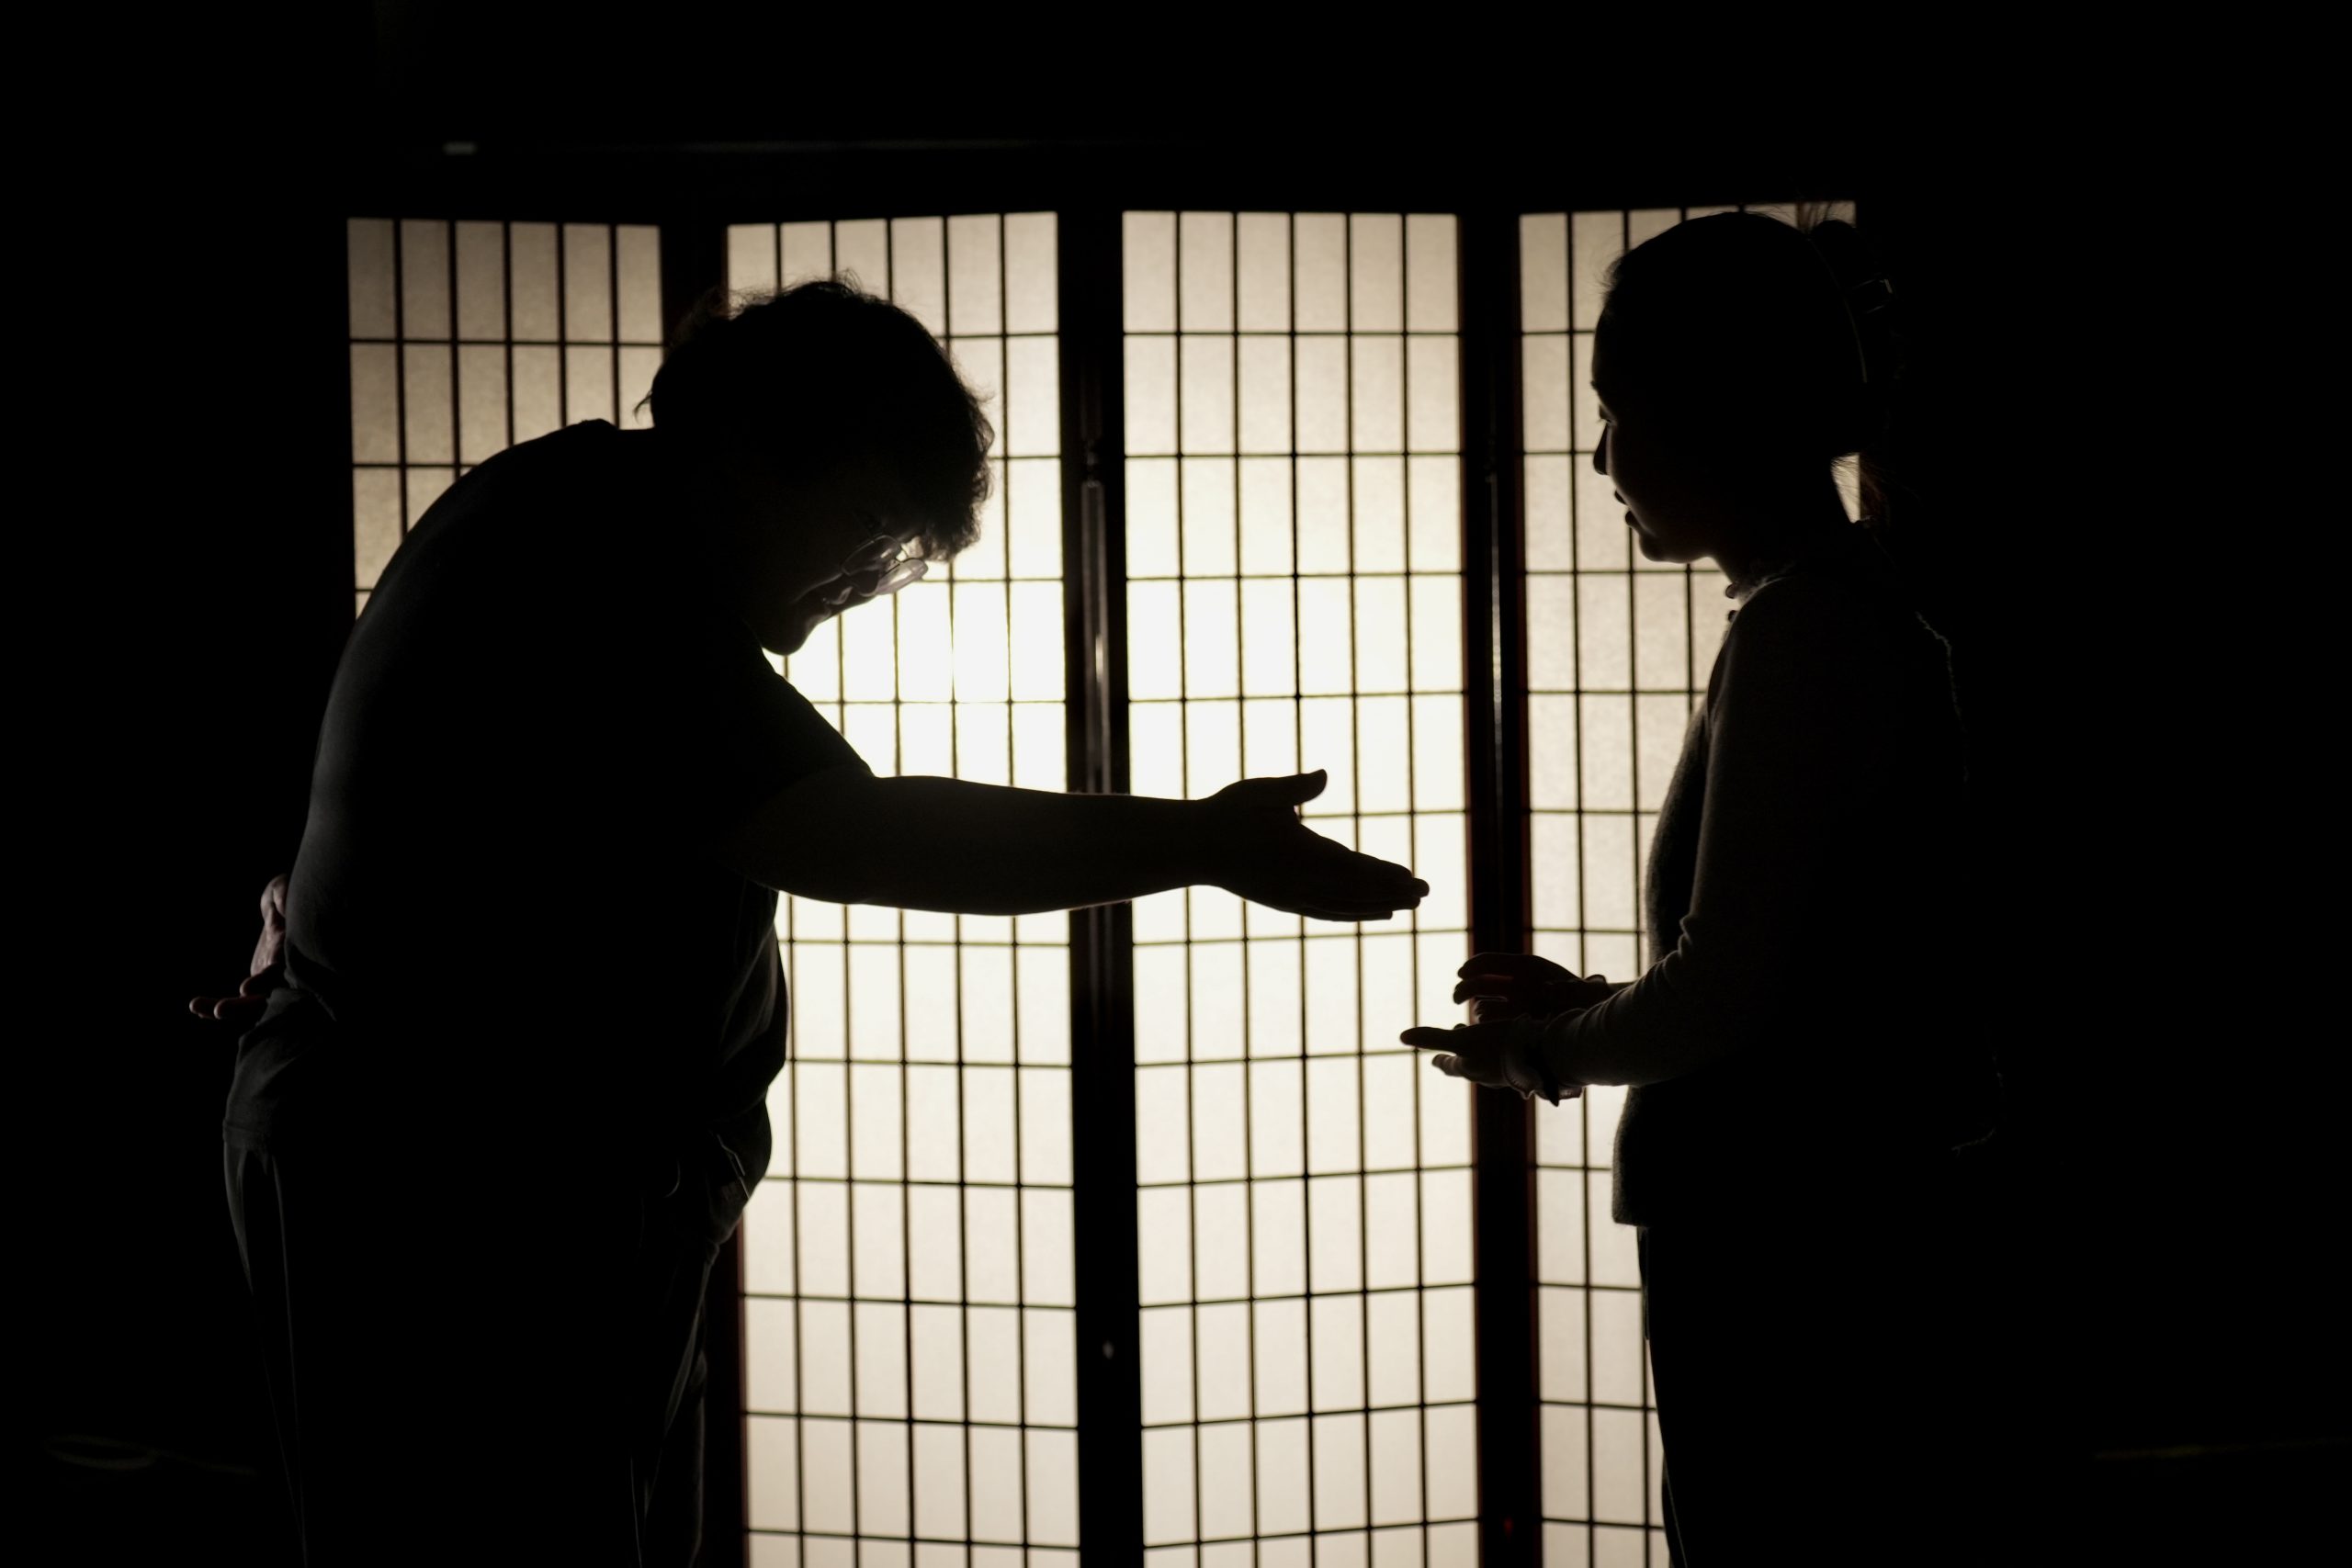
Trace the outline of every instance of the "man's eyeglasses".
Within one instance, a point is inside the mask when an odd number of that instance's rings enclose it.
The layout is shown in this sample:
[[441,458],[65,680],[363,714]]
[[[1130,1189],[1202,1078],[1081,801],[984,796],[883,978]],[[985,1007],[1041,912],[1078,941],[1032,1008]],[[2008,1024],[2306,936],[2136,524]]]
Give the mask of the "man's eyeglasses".
[[842,574],[854,577],[879,571],[883,574],[874,587],[865,592],[867,597],[878,597],[890,594],[924,577],[928,569],[926,560],[910,554],[910,547],[893,536],[883,535],[868,541],[842,561]]

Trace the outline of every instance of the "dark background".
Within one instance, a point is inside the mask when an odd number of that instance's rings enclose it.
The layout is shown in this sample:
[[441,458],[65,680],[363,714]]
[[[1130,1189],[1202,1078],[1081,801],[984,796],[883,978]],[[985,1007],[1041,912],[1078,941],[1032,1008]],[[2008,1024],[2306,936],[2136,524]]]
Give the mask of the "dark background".
[[[875,32],[828,22],[755,51],[707,23],[616,32],[432,5],[341,6],[27,41],[23,69],[61,73],[50,134],[20,143],[20,558],[26,712],[21,899],[35,948],[20,974],[28,1222],[18,1230],[19,1486],[55,1562],[124,1562],[166,1544],[267,1563],[283,1512],[220,1173],[218,1122],[233,1043],[183,1003],[243,974],[260,885],[291,860],[318,713],[348,620],[342,220],[526,191],[530,216],[775,216],[775,199],[849,215],[887,181],[896,212],[1102,204],[1555,209],[1852,194],[1898,285],[1914,346],[1898,521],[1936,558],[1984,795],[1987,918],[1950,974],[1993,1021],[2013,1101],[2004,1217],[2026,1327],[2017,1352],[2049,1511],[2018,1555],[2087,1530],[2091,1562],[2243,1561],[2301,1534],[2344,1481],[2352,1416],[2335,1293],[2341,1026],[2309,994],[2336,965],[2309,953],[2324,882],[2322,710],[2298,693],[2325,623],[2290,588],[2324,571],[2320,449],[2278,440],[2276,422],[2313,368],[2252,254],[2286,218],[2292,144],[2203,141],[2088,63],[1955,66],[1951,39],[1894,39],[1728,71],[1625,69],[1593,39],[1542,68],[1261,39],[1257,68],[1139,66],[1154,40],[1038,39],[1027,72],[977,52],[883,58]],[[490,938],[500,914],[486,889],[450,890],[451,961]]]

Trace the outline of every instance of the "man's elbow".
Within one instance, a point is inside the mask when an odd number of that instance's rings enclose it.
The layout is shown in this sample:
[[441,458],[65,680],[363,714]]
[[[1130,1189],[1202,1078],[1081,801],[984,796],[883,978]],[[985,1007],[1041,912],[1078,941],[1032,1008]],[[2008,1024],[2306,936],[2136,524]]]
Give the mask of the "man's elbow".
[[853,868],[828,868],[821,870],[797,867],[779,873],[775,880],[759,878],[780,893],[820,902],[842,905],[889,905],[895,901],[876,877],[860,874]]
[[845,769],[808,780],[769,799],[739,824],[722,841],[721,855],[730,867],[747,878],[782,893],[839,904],[887,902],[888,840],[876,829],[880,818],[877,782],[871,774]]

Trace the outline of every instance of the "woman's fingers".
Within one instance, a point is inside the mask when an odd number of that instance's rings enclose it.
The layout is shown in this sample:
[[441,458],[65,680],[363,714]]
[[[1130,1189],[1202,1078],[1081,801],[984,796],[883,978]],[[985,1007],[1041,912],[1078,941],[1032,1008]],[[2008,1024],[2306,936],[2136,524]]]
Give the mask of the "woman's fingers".
[[1456,973],[1467,976],[1475,972],[1505,975],[1517,975],[1538,973],[1550,964],[1548,961],[1532,954],[1490,952],[1483,952],[1473,955]]
[[1548,998],[1549,989],[1539,983],[1480,976],[1458,983],[1451,998],[1459,1005],[1484,998],[1505,1003],[1528,1011]]
[[1432,1066],[1444,1075],[1485,1087],[1513,1088],[1498,1052],[1499,1035],[1491,1026],[1458,1025],[1450,1028],[1417,1027],[1404,1031],[1399,1037],[1406,1044],[1439,1053],[1431,1057]]
[[1456,991],[1461,998],[1475,995],[1535,995],[1544,987],[1544,982],[1540,976],[1487,972],[1465,976],[1457,983]]

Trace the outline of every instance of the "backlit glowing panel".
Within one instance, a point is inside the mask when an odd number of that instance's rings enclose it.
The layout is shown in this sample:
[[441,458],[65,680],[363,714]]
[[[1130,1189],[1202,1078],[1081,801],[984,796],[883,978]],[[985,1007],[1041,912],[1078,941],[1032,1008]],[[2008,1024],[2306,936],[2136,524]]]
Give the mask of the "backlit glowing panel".
[[[792,899],[779,912],[791,991],[791,1061],[769,1097],[776,1155],[745,1220],[750,1558],[754,1564],[1076,1562],[1078,1536],[1068,915],[980,919]],[[737,226],[729,231],[729,287],[760,290],[841,274],[907,308],[945,342],[968,381],[989,396],[995,488],[977,545],[890,600],[864,605],[820,629],[784,671],[881,773],[944,775],[1055,791],[1066,788],[1056,228],[1051,213]]]
[[[1726,579],[1714,568],[1652,564],[1635,548],[1611,481],[1592,468],[1600,428],[1590,384],[1591,343],[1610,265],[1627,249],[1686,219],[1729,208],[1535,214],[1521,219],[1521,254],[1532,874],[1535,950],[1578,972],[1630,981],[1650,962],[1642,928],[1642,878],[1658,809],[1727,623]],[[1536,1106],[1538,1346],[1545,1561],[1550,1565],[1664,1565],[1658,1436],[1643,1336],[1634,1229],[1611,1222],[1610,1159],[1624,1090],[1599,1086],[1558,1107]]]
[[356,608],[364,610],[367,597],[407,530],[457,478],[503,448],[582,421],[602,419],[628,428],[647,423],[633,411],[647,392],[662,356],[659,233],[650,226],[353,219],[347,226]]
[[1417,868],[1433,891],[1417,914],[1361,927],[1286,917],[1204,887],[1139,899],[1134,908],[1141,1374],[1147,1560],[1159,1564],[1470,1563],[1476,1558],[1469,1086],[1436,1075],[1396,1037],[1412,1021],[1445,1018],[1466,939],[1458,315],[1455,220],[1450,216],[1135,212],[1124,220],[1128,650],[1132,788],[1140,795],[1204,796],[1238,777],[1328,769],[1329,787],[1304,810],[1318,831]]

